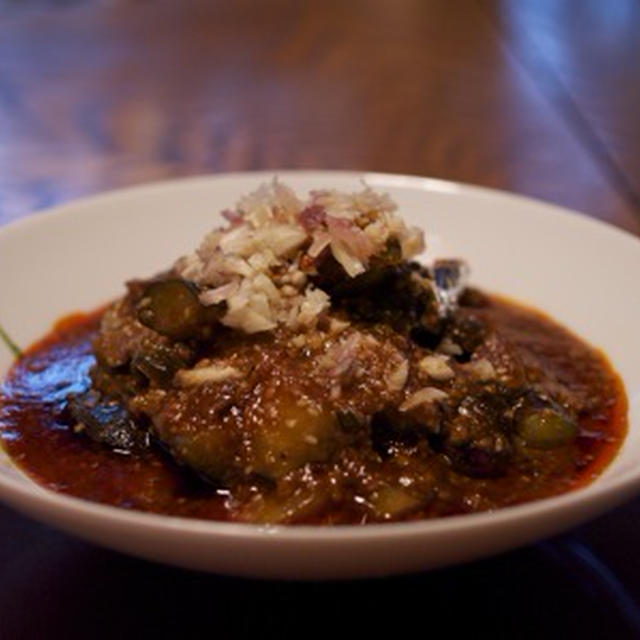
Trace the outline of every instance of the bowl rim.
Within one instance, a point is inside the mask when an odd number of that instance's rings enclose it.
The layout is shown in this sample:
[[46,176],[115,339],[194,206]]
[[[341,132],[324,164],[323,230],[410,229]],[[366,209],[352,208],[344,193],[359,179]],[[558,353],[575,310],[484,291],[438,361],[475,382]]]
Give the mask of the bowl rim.
[[[601,504],[605,502],[612,508],[625,497],[640,491],[640,466],[603,479],[602,475],[613,463],[625,446],[626,439],[610,463],[592,483],[563,494],[490,511],[403,522],[371,523],[364,525],[271,525],[218,521],[166,515],[111,506],[56,492],[39,484],[29,476],[6,454],[7,462],[21,475],[19,479],[0,474],[0,497],[20,509],[22,501],[41,508],[55,508],[63,512],[153,530],[178,531],[195,535],[248,540],[331,542],[425,537],[458,532],[465,529],[496,527],[566,510],[571,507]],[[460,194],[484,198],[499,198],[517,205],[535,205],[541,214],[568,217],[578,224],[592,226],[600,232],[633,242],[640,251],[640,240],[633,234],[603,221],[562,206],[508,191],[441,179],[408,174],[351,170],[275,169],[268,170],[205,174],[149,182],[100,192],[37,211],[24,218],[14,220],[0,226],[0,237],[27,232],[33,227],[75,213],[77,209],[86,208],[91,215],[93,204],[103,204],[138,195],[219,180],[266,180],[276,176],[284,180],[309,178],[359,180],[374,186],[407,188],[421,191]],[[2,371],[0,385],[8,371]],[[100,215],[96,208],[92,213]]]
[[458,194],[491,199],[498,198],[522,205],[536,206],[542,215],[560,214],[576,222],[597,228],[601,232],[614,235],[629,241],[640,242],[640,238],[629,231],[587,213],[549,201],[504,189],[498,189],[470,183],[425,176],[390,172],[347,169],[299,169],[278,168],[269,170],[256,170],[213,173],[203,173],[166,179],[152,180],[91,193],[40,209],[35,209],[23,217],[0,224],[0,235],[27,230],[32,225],[42,224],[46,220],[70,214],[78,207],[88,207],[91,216],[91,205],[162,190],[193,186],[216,181],[241,181],[250,180],[263,181],[275,178],[286,180],[291,179],[334,179],[349,180],[380,187],[407,188],[422,191],[449,194]]
[[362,541],[434,536],[456,533],[463,529],[491,528],[532,519],[573,507],[599,504],[612,498],[611,509],[623,499],[614,500],[625,490],[623,497],[640,491],[640,470],[633,470],[611,480],[606,484],[598,482],[598,477],[592,484],[567,493],[495,510],[430,519],[400,522],[335,525],[271,525],[220,521],[174,516],[133,510],[102,504],[56,492],[40,485],[27,476],[20,480],[0,476],[0,496],[6,491],[38,507],[54,507],[68,514],[83,515],[101,520],[153,530],[179,531],[183,533],[227,538],[314,542]]

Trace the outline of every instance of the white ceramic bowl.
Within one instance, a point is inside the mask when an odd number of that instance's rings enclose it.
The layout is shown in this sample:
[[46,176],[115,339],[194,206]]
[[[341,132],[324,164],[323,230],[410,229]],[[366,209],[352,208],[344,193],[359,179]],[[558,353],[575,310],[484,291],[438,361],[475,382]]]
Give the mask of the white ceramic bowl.
[[[412,523],[333,527],[269,527],[191,520],[140,513],[81,501],[38,487],[5,459],[0,464],[0,498],[20,511],[96,543],[145,558],[196,569],[248,576],[299,578],[340,578],[388,574],[443,566],[512,548],[564,530],[617,505],[640,489],[640,300],[637,294],[637,278],[640,273],[640,240],[609,226],[551,205],[498,192],[432,179],[379,174],[280,171],[277,175],[298,190],[329,187],[351,190],[360,188],[360,179],[393,195],[406,219],[425,228],[435,254],[464,256],[472,266],[473,282],[489,290],[503,293],[547,312],[606,353],[625,382],[630,404],[630,430],[622,449],[605,473],[592,485],[569,494],[494,512]],[[20,345],[28,345],[46,332],[57,318],[75,310],[89,310],[122,293],[125,279],[155,273],[195,246],[204,233],[219,222],[219,211],[262,182],[271,179],[274,173],[248,173],[196,178],[127,189],[71,203],[0,229],[0,321]],[[0,344],[0,378],[11,365],[11,356]]]

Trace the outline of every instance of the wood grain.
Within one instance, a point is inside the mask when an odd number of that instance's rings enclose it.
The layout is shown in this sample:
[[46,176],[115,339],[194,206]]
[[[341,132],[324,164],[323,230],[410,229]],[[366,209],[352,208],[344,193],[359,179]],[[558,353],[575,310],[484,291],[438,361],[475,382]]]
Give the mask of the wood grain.
[[259,3],[190,0],[178,3],[82,3],[57,9],[44,7],[9,12],[0,25],[0,218],[4,221],[76,196],[117,186],[187,174],[263,168],[350,168],[430,175],[516,191],[576,208],[636,232],[640,227],[632,206],[524,68],[515,60],[486,11],[473,0],[459,0],[455,6],[437,0],[296,2],[289,0]]
[[518,62],[529,72],[548,99],[564,115],[568,125],[583,140],[591,155],[600,163],[611,182],[633,207],[640,210],[640,73],[640,2],[636,0],[615,0],[603,2],[536,0],[485,2],[480,1],[482,8],[492,16]]

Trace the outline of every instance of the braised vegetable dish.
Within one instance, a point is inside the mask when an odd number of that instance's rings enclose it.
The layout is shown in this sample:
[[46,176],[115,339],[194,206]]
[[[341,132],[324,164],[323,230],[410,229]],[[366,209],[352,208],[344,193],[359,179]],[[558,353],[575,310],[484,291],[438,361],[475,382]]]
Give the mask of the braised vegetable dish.
[[188,517],[261,523],[348,524],[419,519],[490,510],[569,491],[591,482],[614,456],[626,433],[626,400],[620,380],[600,353],[542,314],[468,286],[468,265],[457,259],[439,260],[427,266],[413,260],[425,248],[421,231],[405,226],[390,198],[366,188],[354,194],[317,190],[305,200],[276,180],[240,200],[235,209],[222,212],[228,223],[205,237],[198,249],[153,278],[128,282],[126,295],[94,313],[67,318],[16,362],[1,390],[0,429],[5,448],[20,467],[50,489],[117,506]]

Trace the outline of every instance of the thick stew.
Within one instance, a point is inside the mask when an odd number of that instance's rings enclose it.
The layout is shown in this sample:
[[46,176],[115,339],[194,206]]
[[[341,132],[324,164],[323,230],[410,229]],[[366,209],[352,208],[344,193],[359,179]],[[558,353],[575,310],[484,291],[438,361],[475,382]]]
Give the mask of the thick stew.
[[626,433],[626,399],[621,383],[603,355],[542,314],[467,286],[467,267],[460,260],[440,260],[427,267],[411,260],[423,248],[422,235],[399,220],[392,201],[367,189],[357,195],[315,191],[305,202],[276,181],[241,200],[236,209],[224,212],[229,224],[206,237],[199,249],[156,277],[129,282],[126,294],[103,310],[67,318],[16,362],[3,386],[0,401],[0,432],[7,450],[18,465],[46,487],[86,499],[131,509],[197,518],[265,523],[351,524],[431,518],[494,509],[563,493],[591,482],[614,456]]

